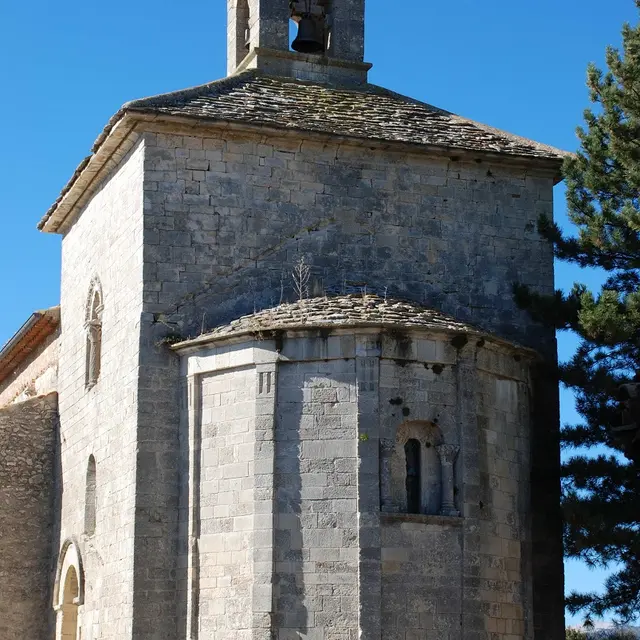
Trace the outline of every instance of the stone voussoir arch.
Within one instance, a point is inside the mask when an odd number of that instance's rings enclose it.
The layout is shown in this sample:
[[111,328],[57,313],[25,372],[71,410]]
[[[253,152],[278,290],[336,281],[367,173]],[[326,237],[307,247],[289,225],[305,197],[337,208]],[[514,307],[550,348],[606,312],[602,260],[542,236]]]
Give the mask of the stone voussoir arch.
[[438,425],[429,421],[404,421],[398,428],[396,432],[396,446],[403,446],[408,440],[413,439],[417,440],[424,446],[437,446],[443,444],[444,440],[442,432]]
[[78,544],[73,538],[67,538],[63,544],[60,551],[56,572],[56,577],[54,588],[53,607],[56,615],[55,640],[78,640],[80,636],[80,619],[79,610],[84,601],[84,575],[81,556]]
[[69,568],[73,567],[77,575],[78,581],[78,589],[77,604],[80,605],[84,604],[84,572],[81,554],[77,540],[73,537],[69,537],[62,544],[58,558],[53,594],[53,607],[56,608],[62,605],[64,597],[63,589],[65,581]]

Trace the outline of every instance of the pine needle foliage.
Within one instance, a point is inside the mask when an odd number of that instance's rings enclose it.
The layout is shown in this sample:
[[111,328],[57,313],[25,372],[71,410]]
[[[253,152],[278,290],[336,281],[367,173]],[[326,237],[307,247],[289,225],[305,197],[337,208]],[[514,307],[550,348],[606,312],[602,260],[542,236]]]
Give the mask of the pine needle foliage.
[[564,161],[569,217],[577,229],[577,236],[565,236],[557,225],[545,217],[539,220],[539,232],[552,242],[557,258],[583,266],[604,269],[608,277],[600,292],[594,293],[578,283],[568,295],[556,291],[555,296],[541,297],[522,286],[515,285],[516,300],[536,318],[559,329],[572,329],[582,340],[573,358],[559,368],[560,381],[575,391],[581,424],[563,426],[562,439],[565,450],[573,450],[563,466],[564,543],[566,556],[583,560],[593,567],[620,567],[606,582],[604,593],[571,593],[566,602],[570,613],[583,613],[587,621],[610,614],[623,623],[638,619],[640,612],[640,459],[635,459],[613,429],[623,424],[618,392],[620,384],[640,380],[640,26],[623,25],[623,49],[607,48],[605,73],[592,65],[588,68],[588,87],[594,108],[585,110],[585,124],[577,130],[581,146],[577,154]]

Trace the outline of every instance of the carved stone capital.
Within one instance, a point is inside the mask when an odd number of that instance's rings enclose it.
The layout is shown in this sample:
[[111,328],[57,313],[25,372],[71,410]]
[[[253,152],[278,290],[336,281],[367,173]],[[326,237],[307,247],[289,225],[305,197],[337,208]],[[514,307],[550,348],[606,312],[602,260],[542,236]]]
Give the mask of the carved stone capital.
[[395,440],[391,439],[383,438],[385,439],[380,439],[380,449],[382,456],[390,456],[394,450],[396,445]]
[[436,450],[439,456],[442,463],[452,465],[455,461],[459,452],[459,447],[455,445],[445,444],[440,445],[436,446]]
[[101,328],[101,321],[97,319],[93,318],[94,319],[87,320],[84,325],[85,330],[86,330],[90,333],[92,333]]

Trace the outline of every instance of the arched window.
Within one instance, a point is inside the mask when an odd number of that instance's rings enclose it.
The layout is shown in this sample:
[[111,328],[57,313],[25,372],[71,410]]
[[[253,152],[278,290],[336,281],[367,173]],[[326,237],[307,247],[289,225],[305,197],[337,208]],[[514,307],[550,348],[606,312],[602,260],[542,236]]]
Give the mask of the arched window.
[[88,462],[86,476],[85,503],[84,531],[86,536],[90,536],[94,535],[96,526],[97,496],[96,491],[96,464],[94,456],[91,455]]
[[406,480],[405,480],[407,496],[407,513],[420,513],[421,507],[421,450],[420,442],[415,439],[409,439],[404,446],[406,466]]
[[443,505],[442,486],[442,465],[438,449],[443,442],[442,432],[434,423],[416,421],[403,423],[398,429],[395,440],[382,442],[381,455],[381,500],[383,510],[405,513],[434,515],[439,514]]
[[91,285],[88,301],[85,326],[86,334],[86,384],[87,388],[93,387],[97,382],[100,374],[101,366],[102,334],[102,318],[103,306],[102,291],[98,280],[95,278]]

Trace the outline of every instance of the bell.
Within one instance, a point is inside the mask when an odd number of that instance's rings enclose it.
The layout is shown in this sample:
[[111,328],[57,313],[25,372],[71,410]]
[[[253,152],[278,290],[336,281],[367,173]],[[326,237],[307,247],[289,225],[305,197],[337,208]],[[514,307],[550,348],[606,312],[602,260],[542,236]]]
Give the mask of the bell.
[[317,23],[311,17],[305,16],[300,19],[298,26],[298,33],[291,46],[296,51],[303,53],[317,54],[324,50],[324,45],[323,40],[318,33]]

